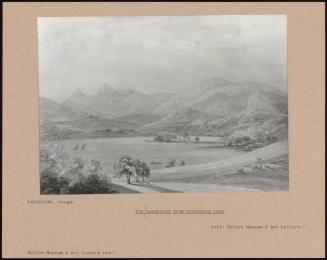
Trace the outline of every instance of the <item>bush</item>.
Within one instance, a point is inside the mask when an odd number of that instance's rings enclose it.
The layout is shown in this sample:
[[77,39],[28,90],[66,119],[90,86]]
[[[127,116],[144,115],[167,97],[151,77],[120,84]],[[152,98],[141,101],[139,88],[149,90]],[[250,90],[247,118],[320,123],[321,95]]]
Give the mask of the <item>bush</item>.
[[165,166],[167,168],[176,166],[175,165],[175,160],[170,160]]
[[92,173],[96,173],[101,170],[102,170],[101,164],[100,161],[95,160],[91,160],[88,165],[88,170]]
[[97,174],[92,174],[84,178],[86,179],[76,183],[75,184],[68,188],[68,193],[73,194],[100,194],[117,193],[117,191],[113,189],[109,180],[106,176],[101,176]]
[[237,169],[237,173],[242,174],[246,173],[245,172],[243,168],[238,170]]
[[83,169],[84,167],[84,160],[81,158],[75,158],[73,164],[73,168],[76,169]]
[[184,166],[185,164],[185,160],[183,160],[180,162],[180,166]]
[[154,141],[161,142],[162,142],[166,141],[165,137],[161,135],[158,135],[154,137]]
[[41,194],[61,194],[63,189],[67,188],[71,180],[70,179],[63,176],[59,176],[56,172],[51,171],[51,169],[46,169],[41,172],[40,189]]

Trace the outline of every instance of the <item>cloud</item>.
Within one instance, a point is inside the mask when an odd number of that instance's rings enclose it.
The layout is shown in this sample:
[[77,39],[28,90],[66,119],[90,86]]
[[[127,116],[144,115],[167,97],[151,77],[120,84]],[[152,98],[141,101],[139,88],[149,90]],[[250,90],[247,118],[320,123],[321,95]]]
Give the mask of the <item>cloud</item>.
[[192,83],[213,76],[220,76],[232,80],[256,80],[275,85],[280,88],[286,88],[286,16],[276,15],[232,15],[228,16],[195,16],[121,17],[73,17],[39,18],[38,23],[39,71],[40,94],[57,100],[62,100],[79,87],[87,93],[94,93],[105,81],[115,88],[131,88],[146,92],[178,91],[191,87]]

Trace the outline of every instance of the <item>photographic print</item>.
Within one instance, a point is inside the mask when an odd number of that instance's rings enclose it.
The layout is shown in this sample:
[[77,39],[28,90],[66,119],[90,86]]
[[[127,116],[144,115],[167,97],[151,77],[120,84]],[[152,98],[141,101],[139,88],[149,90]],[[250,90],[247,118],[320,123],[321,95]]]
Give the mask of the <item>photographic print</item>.
[[207,15],[200,16],[70,17],[38,17],[39,105],[40,175],[40,194],[109,194],[132,193],[227,192],[246,192],[289,191],[288,152],[287,40],[287,15]]

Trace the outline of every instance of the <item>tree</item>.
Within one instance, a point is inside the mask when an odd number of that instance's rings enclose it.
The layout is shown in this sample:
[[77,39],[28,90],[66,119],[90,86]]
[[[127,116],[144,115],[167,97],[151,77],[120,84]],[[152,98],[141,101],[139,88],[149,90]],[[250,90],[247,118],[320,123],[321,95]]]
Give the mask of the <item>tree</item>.
[[135,169],[136,174],[135,175],[135,181],[139,183],[139,178],[142,174],[142,170],[141,161],[138,159],[136,159],[132,161],[132,164]]
[[42,194],[57,194],[62,193],[62,190],[67,187],[70,183],[71,179],[61,175],[70,164],[70,156],[65,150],[65,146],[60,143],[56,143],[47,147],[47,149],[41,147],[40,154],[40,166],[41,170],[40,183],[40,190]]
[[84,167],[84,160],[81,158],[78,157],[74,159],[73,163],[72,168],[79,170],[79,169],[83,169]]
[[166,140],[164,136],[160,135],[158,135],[154,137],[154,141],[160,142],[164,142]]
[[132,175],[135,177],[135,181],[139,183],[140,182],[140,178],[142,178],[142,181],[145,182],[145,178],[148,178],[150,175],[150,170],[146,163],[145,162],[138,159],[134,159],[134,161],[129,155],[125,155],[120,158],[119,162],[114,165],[114,170],[115,174],[114,178],[119,178],[125,175],[127,180],[127,183],[130,184],[130,179]]
[[185,131],[183,134],[184,139],[185,139],[189,136],[188,132]]
[[131,176],[136,174],[136,169],[134,168],[133,161],[131,157],[127,155],[125,155],[120,158],[119,162],[114,164],[113,168],[115,175],[114,177],[117,178],[115,177],[119,178],[125,175],[127,180],[127,183],[130,184],[130,180]]
[[181,160],[180,165],[180,166],[184,166],[185,164],[185,160]]
[[100,161],[98,161],[93,159],[89,162],[88,166],[88,170],[92,173],[98,173],[101,169],[102,171],[102,167]]
[[145,183],[144,178],[148,178],[150,175],[150,170],[146,163],[145,162],[141,162],[140,166],[141,170],[140,171],[140,176],[141,176],[143,183],[144,181]]
[[195,138],[196,143],[197,142],[201,139],[197,136]]
[[175,165],[175,160],[173,159],[169,161],[165,166],[167,168],[176,166]]

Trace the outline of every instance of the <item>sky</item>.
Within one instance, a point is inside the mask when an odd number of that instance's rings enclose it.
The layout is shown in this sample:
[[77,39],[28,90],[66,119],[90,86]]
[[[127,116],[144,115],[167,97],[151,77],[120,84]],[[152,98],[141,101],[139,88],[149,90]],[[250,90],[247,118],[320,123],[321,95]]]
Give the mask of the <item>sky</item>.
[[41,96],[50,98],[59,102],[66,100],[75,90],[80,89],[87,94],[95,94],[105,83],[116,89],[134,89],[145,93],[168,92],[179,92],[195,86],[201,87],[201,81],[211,77],[220,77],[231,82],[244,81],[258,81],[286,91],[287,87],[287,19],[285,15],[210,15],[206,16],[156,16],[122,17],[38,17],[38,26],[39,91]]

